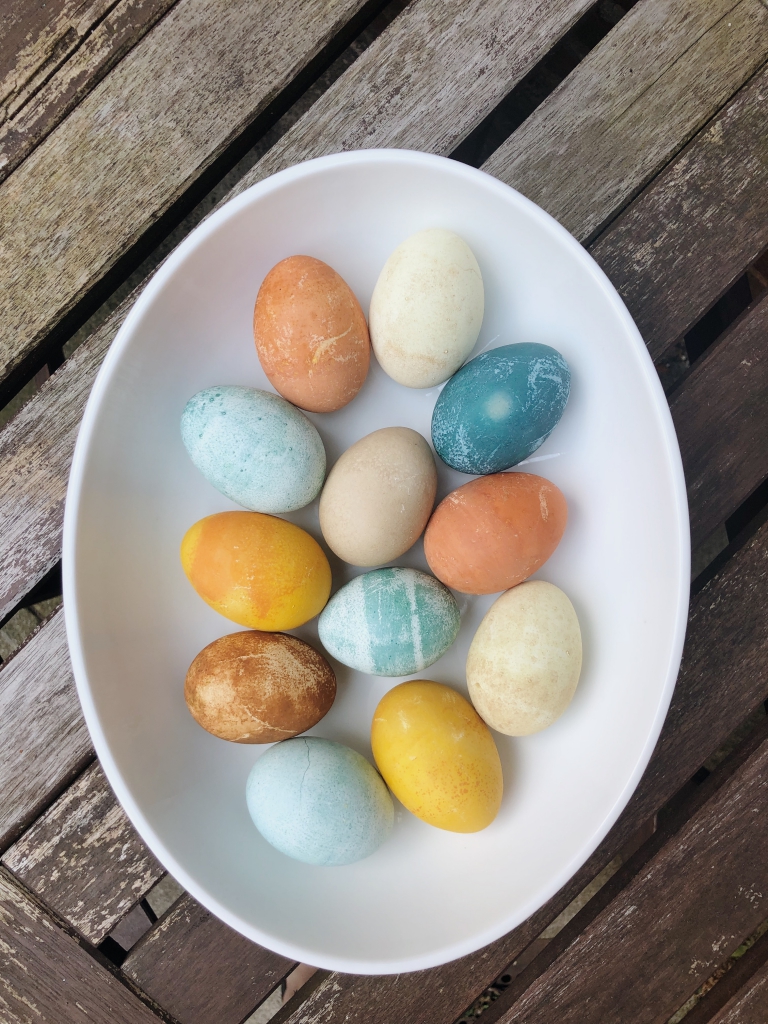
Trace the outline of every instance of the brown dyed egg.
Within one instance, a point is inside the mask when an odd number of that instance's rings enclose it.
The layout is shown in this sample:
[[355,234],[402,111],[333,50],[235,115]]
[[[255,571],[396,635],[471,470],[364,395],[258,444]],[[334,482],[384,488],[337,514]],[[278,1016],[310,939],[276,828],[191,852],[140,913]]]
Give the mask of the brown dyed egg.
[[263,369],[270,382],[283,397],[303,409],[314,412],[330,412],[342,408],[354,398],[366,379],[370,358],[370,342],[365,318],[359,303],[350,288],[337,272],[322,261],[309,256],[297,255],[283,260],[269,271],[259,290],[254,311],[254,333],[257,351]]
[[426,529],[424,540],[425,555],[432,572],[447,586],[468,594],[488,594],[507,590],[526,579],[543,565],[555,550],[563,534],[567,520],[567,504],[562,492],[551,482],[534,474],[520,473],[499,473],[473,480],[449,494],[436,509]]
[[292,635],[247,631],[224,636],[205,647],[193,661],[187,673],[185,685],[185,698],[191,714],[202,727],[217,737],[238,743],[270,743],[292,737],[312,727],[328,712],[335,698],[336,682],[334,671],[324,657],[308,644]]

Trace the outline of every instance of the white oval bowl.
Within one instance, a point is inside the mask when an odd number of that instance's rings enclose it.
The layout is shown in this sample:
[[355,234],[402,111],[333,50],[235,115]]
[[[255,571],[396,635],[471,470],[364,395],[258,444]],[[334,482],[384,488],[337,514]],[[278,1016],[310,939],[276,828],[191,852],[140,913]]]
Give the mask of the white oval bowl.
[[[679,451],[666,400],[641,337],[616,291],[585,250],[546,213],[502,182],[457,162],[416,152],[371,150],[324,157],[286,170],[250,188],[202,223],[165,262],[134,305],[104,361],[85,411],[72,466],[64,525],[64,588],[69,646],[84,714],[107,777],[140,835],[164,866],[210,911],[253,941],[305,963],[352,973],[393,973],[427,968],[475,951],[521,923],[559,889],[589,856],[625,807],[649,759],[667,711],[681,657],[688,600],[690,563],[687,503]],[[244,793],[247,773],[264,748],[223,742],[201,730],[185,709],[183,683],[187,667],[205,644],[238,628],[205,605],[186,580],[177,555],[184,531],[201,516],[236,507],[201,478],[180,442],[179,418],[190,395],[214,384],[241,384],[272,390],[256,358],[251,325],[255,293],[268,270],[283,257],[302,252],[327,261],[346,279],[366,310],[379,272],[390,252],[412,232],[435,226],[452,229],[468,241],[480,264],[486,289],[485,319],[475,352],[521,340],[549,343],[562,352],[573,370],[572,394],[562,421],[525,469],[546,476],[562,488],[571,510],[564,540],[537,576],[563,588],[576,607],[584,637],[584,668],[574,702],[558,722],[542,733],[517,740],[497,735],[506,787],[501,811],[492,825],[476,835],[454,834],[429,827],[396,804],[395,834],[368,859],[346,867],[314,868],[284,857],[264,841],[249,820]],[[437,389],[416,392],[394,383],[374,361],[360,396],[338,413],[310,416],[324,438],[330,466],[350,444],[379,427],[405,424],[428,437]],[[339,686],[333,710],[310,732],[344,742],[370,758],[369,729],[376,703],[399,679],[370,678],[337,665]],[[421,675],[466,691],[464,669],[469,642],[493,598],[459,596],[463,627],[451,651]],[[468,479],[439,462],[439,498]],[[289,517],[320,539],[316,503]],[[358,572],[331,557],[335,589]],[[421,542],[397,563],[426,568]],[[294,632],[318,646],[315,621]]]

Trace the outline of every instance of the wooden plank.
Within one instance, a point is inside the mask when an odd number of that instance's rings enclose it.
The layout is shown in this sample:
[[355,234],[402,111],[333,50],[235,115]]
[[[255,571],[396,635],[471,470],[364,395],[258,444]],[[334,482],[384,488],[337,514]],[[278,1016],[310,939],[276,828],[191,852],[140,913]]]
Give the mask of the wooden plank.
[[768,625],[762,600],[754,600],[768,588],[768,525],[764,525],[692,601],[684,659],[669,714],[649,767],[624,813],[596,852],[561,892],[520,927],[477,953],[433,970],[394,977],[360,978],[333,973],[319,975],[307,1001],[298,1001],[280,1024],[389,1024],[393,1020],[424,1022],[456,1019],[482,989],[488,986],[612,859],[640,827],[687,782],[710,753],[717,749],[753,708],[768,696]]
[[58,610],[0,670],[0,794],[0,850],[4,849],[63,789],[71,779],[81,772],[93,755],[89,737],[82,716],[72,677],[65,635],[63,614]]
[[639,328],[654,359],[658,359],[720,297],[768,245],[768,134],[764,131],[768,105],[768,67],[764,68],[743,88],[731,103],[712,121],[597,240],[590,251],[620,292]]
[[[181,0],[0,188],[0,261],[8,270],[0,283],[0,379],[13,372],[76,303],[179,196],[361,6],[361,0],[339,0],[329,8],[325,0],[270,0],[260,6],[258,20],[247,0]],[[419,0],[400,15],[342,78],[353,77],[339,118],[357,126],[358,145],[409,144],[450,151],[590,4],[590,0],[561,0],[544,8],[535,0],[519,0],[514,19],[488,0]]]
[[[47,4],[31,3],[27,0],[4,34],[0,49],[0,181],[4,180],[77,104],[146,33],[177,0],[74,0]],[[38,20],[40,13],[47,17],[42,26]]]
[[58,926],[20,887],[8,873],[0,868],[0,1016],[5,1024],[79,1024],[86,1020],[98,1024],[158,1024],[159,1018],[122,983]]
[[397,20],[317,102],[234,187],[227,198],[231,198],[258,181],[294,163],[333,152],[380,147],[414,149],[447,156],[592,4],[570,0],[544,5],[526,0],[516,2],[514,19],[502,5],[482,0],[422,0],[409,6]]
[[294,962],[255,945],[213,917],[186,894],[131,952],[123,965],[123,971],[182,1024],[239,1024],[296,966]]
[[768,904],[768,860],[763,852],[768,836],[768,737],[757,750],[691,819],[581,933],[555,962],[502,1014],[490,1014],[502,1024],[547,1024],[554,1019],[561,1024],[642,1024],[664,1022],[765,917]]
[[734,996],[719,1013],[710,1019],[710,1024],[762,1024],[766,1019],[768,1004],[768,963],[762,968],[741,992]]
[[694,369],[671,398],[670,406],[682,452],[690,505],[692,546],[696,547],[741,504],[768,475],[768,296],[767,292],[762,300],[744,314]]
[[96,946],[165,873],[140,839],[116,800],[99,764],[95,762],[2,857],[2,863],[18,877],[24,885]]
[[768,11],[759,0],[647,0],[636,5],[560,86],[483,165],[483,169],[500,178],[546,209],[583,242],[594,236],[720,108],[768,58]]
[[[754,1011],[761,1007],[768,1007],[768,933],[766,933],[732,965],[725,975],[686,1016],[684,1024],[762,1024],[760,1018]],[[747,1010],[752,1011],[752,1016],[744,1015]]]
[[0,432],[0,492],[3,496],[0,506],[0,618],[7,615],[36,582],[44,576],[61,557],[61,533],[68,476],[78,429],[86,401],[102,359],[136,296],[136,291],[43,385],[41,389]]

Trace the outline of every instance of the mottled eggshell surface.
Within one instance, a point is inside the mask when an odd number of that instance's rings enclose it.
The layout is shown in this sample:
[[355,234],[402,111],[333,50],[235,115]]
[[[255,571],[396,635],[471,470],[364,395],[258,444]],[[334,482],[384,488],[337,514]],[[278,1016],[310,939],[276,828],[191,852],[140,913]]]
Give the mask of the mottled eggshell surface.
[[246,796],[249,813],[258,830],[269,843],[286,855],[309,864],[330,866],[348,864],[369,856],[391,834],[394,818],[393,802],[384,782],[368,761],[357,752],[338,743],[316,737],[304,737],[283,741],[265,752],[253,768],[247,782]]
[[254,512],[276,513],[298,510],[314,500],[323,485],[326,461],[323,443],[314,425],[292,405],[279,396],[252,388],[236,386],[218,386],[201,391],[188,401],[182,416],[181,427],[182,440],[194,464],[211,484],[232,500]]
[[380,364],[387,374],[399,383],[412,388],[432,387],[448,379],[462,364],[474,347],[482,324],[484,308],[484,291],[481,273],[474,255],[464,240],[451,231],[435,228],[416,233],[399,245],[389,257],[376,283],[370,305],[369,322],[372,346]]
[[470,646],[466,669],[470,697],[479,714],[493,728],[506,735],[521,736],[540,731],[553,723],[570,704],[578,683],[582,660],[581,633],[577,617],[569,598],[554,585],[541,581],[529,581],[505,593],[495,602],[482,621]]
[[343,453],[330,472],[321,496],[319,510],[321,528],[325,541],[338,556],[351,564],[361,566],[379,565],[399,557],[417,541],[424,529],[432,511],[436,492],[437,476],[433,455],[427,441],[413,429],[402,427],[388,427],[373,432],[354,444]]
[[433,573],[446,585],[467,594],[488,594],[506,590],[522,582],[539,569],[555,550],[563,534],[567,520],[567,504],[562,492],[551,482],[534,474],[518,473],[501,473],[473,480],[449,494],[436,509],[425,532],[424,548],[427,561]]
[[375,711],[371,733],[371,743],[376,764],[395,796],[415,815],[429,824],[446,830],[465,833],[476,832],[488,826],[498,814],[503,790],[501,763],[493,738],[488,728],[468,701],[450,687],[435,682],[413,681],[397,685],[383,697]]
[[353,292],[337,272],[325,263],[310,256],[296,255],[281,261],[267,274],[257,296],[254,313],[254,334],[258,355],[266,376],[278,392],[300,408],[315,412],[328,412],[340,409],[353,399],[365,382],[370,360],[370,341],[364,314]]
[[331,570],[324,552],[308,533],[291,523],[275,517],[253,512],[222,512],[201,519],[188,530],[181,544],[181,561],[186,574],[198,594],[216,611],[240,625],[259,630],[274,631],[295,628],[317,615],[327,602],[331,585]]
[[185,699],[191,714],[202,727],[219,738],[240,743],[270,743],[292,737],[312,727],[327,713],[334,701],[336,690],[335,674],[326,659],[305,642],[291,635],[249,631],[223,636],[207,646],[196,656],[187,673],[185,684]]
[[375,570],[357,577],[340,589],[328,603],[318,622],[319,636],[326,650],[340,662],[360,671],[376,676],[400,676],[415,673],[434,663],[454,642],[460,627],[459,609],[451,592],[430,575],[411,568],[394,567]]
[[521,462],[542,445],[561,418],[570,393],[570,371],[563,357],[552,347],[534,343],[521,343],[497,348],[478,356],[460,369],[448,382],[437,399],[432,418],[432,439],[436,452],[449,466],[468,474],[486,474],[499,472]]

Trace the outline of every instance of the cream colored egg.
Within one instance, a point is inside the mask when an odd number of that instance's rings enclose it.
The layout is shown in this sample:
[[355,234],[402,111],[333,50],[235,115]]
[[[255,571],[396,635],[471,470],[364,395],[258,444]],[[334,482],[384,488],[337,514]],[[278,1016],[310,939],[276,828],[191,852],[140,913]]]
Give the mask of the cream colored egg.
[[419,232],[406,239],[390,256],[380,274],[371,299],[369,325],[372,347],[381,366],[395,381],[412,388],[427,388],[442,383],[454,374],[466,359],[475,345],[483,319],[484,293],[481,273],[474,255],[464,240],[451,231],[435,228]]
[[343,560],[358,566],[380,565],[400,556],[418,540],[431,514],[436,493],[437,477],[433,455],[427,441],[414,430],[403,427],[389,427],[373,432],[352,445],[338,460],[329,474],[320,499],[319,512],[321,529],[328,546]]
[[492,606],[480,624],[469,650],[466,671],[469,693],[476,710],[489,726],[506,735],[521,736],[537,732],[551,725],[567,708],[576,690],[582,664],[582,646],[579,622],[570,600],[558,587],[544,581],[528,581],[504,593]]

